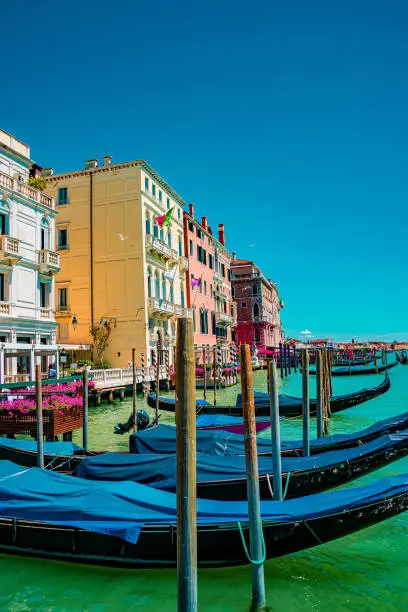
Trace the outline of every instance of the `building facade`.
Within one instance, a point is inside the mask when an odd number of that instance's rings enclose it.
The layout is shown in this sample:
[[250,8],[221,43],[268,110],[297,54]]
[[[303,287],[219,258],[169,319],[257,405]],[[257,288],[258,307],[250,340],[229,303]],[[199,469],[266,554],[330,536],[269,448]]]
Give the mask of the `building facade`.
[[[109,323],[111,330],[110,342],[104,358],[113,367],[126,367],[131,359],[131,350],[135,347],[138,366],[141,353],[145,354],[148,363],[152,361],[152,351],[156,349],[158,341],[164,349],[169,349],[170,361],[174,359],[174,351],[177,317],[192,315],[188,309],[185,279],[188,263],[184,255],[182,198],[143,160],[113,164],[110,156],[105,156],[99,166],[96,159],[88,160],[83,170],[55,175],[51,169],[44,171],[49,191],[56,199],[59,216],[56,227],[57,247],[61,257],[61,269],[56,282],[56,315],[59,326],[58,342],[66,349],[90,349],[90,328],[96,324]],[[156,219],[172,209],[169,227],[160,227]]]
[[267,279],[260,270],[252,261],[236,259],[234,255],[231,267],[232,294],[236,303],[237,313],[237,324],[235,330],[235,335],[237,343],[247,343],[260,349],[278,346],[283,339],[283,333],[280,318],[280,302],[277,287],[273,281]]
[[59,271],[59,256],[54,247],[54,232],[56,209],[53,198],[30,185],[29,180],[40,173],[40,167],[31,161],[29,147],[6,132],[0,130],[0,383],[35,380],[35,363],[41,363],[43,374],[47,373],[51,365],[58,369],[58,349],[56,343],[56,324],[54,316],[54,275]]
[[194,327],[194,342],[197,349],[213,347],[217,344],[224,347],[223,361],[229,361],[229,355],[228,348],[232,341],[232,327],[235,321],[235,311],[231,293],[231,255],[225,244],[225,231],[223,223],[218,225],[218,239],[214,236],[208,222],[207,217],[202,217],[201,222],[194,218],[194,205],[190,204],[188,213],[184,211],[184,248],[188,263],[187,302],[192,311]]

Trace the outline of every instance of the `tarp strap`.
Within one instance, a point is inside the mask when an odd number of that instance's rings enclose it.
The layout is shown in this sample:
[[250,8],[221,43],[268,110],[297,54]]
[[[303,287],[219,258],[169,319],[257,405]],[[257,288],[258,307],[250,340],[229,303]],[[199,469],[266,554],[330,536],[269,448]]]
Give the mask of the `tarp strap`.
[[288,472],[287,475],[286,484],[285,482],[285,487],[283,495],[283,500],[287,499],[286,498],[287,493],[290,479],[291,472]]
[[8,480],[9,479],[20,475],[28,471],[31,468],[26,468],[28,469],[24,469],[16,473],[11,474],[4,476],[1,479],[0,477],[0,481]]
[[316,539],[319,543],[320,544],[322,544],[323,543],[321,539],[319,538],[315,532],[310,526],[306,520],[304,522],[305,525]]
[[270,476],[268,473],[266,474],[268,486],[272,499],[274,499],[274,495],[272,486],[270,480]]
[[242,524],[238,521],[237,523],[238,525],[242,543],[243,545],[244,551],[247,558],[250,563],[256,565],[261,565],[265,562],[266,558],[266,547],[264,537],[263,528],[262,531],[262,547],[263,551],[261,560],[256,561],[256,560],[251,559],[248,550],[241,525]]
[[72,459],[71,455],[67,460],[60,464],[55,466],[56,467],[51,468],[50,471],[52,471],[58,468],[60,468],[71,461]]

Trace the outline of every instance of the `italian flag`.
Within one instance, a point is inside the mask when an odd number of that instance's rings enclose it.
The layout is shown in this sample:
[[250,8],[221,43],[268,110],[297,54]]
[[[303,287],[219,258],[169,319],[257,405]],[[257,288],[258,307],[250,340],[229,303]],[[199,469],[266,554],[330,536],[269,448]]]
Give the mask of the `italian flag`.
[[173,207],[167,211],[164,215],[155,218],[160,227],[165,227],[169,225],[172,215],[174,207]]

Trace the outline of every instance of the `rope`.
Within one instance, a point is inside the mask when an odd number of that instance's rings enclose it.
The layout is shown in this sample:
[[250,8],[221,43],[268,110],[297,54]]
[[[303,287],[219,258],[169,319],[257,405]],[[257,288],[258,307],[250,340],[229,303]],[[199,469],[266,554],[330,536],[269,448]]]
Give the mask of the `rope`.
[[243,532],[241,525],[242,524],[238,521],[237,523],[238,525],[241,538],[245,554],[249,562],[254,565],[261,565],[265,562],[266,558],[266,547],[264,538],[263,529],[262,530],[262,547],[263,551],[262,555],[262,559],[257,561],[252,559],[251,558],[248,551]]
[[291,473],[292,472],[288,472],[287,475],[286,484],[285,482],[285,487],[283,495],[283,500],[287,499],[286,498],[287,493],[290,479]]
[[270,475],[268,473],[266,474],[268,487],[272,498],[273,500],[274,496],[273,489],[271,485],[270,479]]
[[323,541],[321,540],[310,526],[306,520],[303,521],[305,525],[316,539],[317,540],[319,544],[323,544]]

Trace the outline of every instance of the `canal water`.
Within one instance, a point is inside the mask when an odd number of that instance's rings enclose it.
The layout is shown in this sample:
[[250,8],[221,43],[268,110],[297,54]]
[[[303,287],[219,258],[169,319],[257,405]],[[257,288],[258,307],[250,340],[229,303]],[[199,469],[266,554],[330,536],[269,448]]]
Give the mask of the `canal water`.
[[[265,564],[267,599],[270,609],[276,612],[368,612],[376,610],[391,612],[408,610],[408,513],[335,542],[286,557],[270,561]],[[172,570],[128,570],[104,568],[0,555],[0,610],[19,612],[30,610],[49,612],[80,612],[149,611],[172,612],[176,610],[176,572]],[[251,588],[251,568],[245,567],[198,571],[199,610],[203,612],[247,612],[250,606]],[[399,366],[390,371],[391,388],[388,393],[367,403],[333,416],[330,425],[331,432],[349,432],[361,429],[380,419],[408,411],[408,367]],[[104,405],[90,409],[90,448],[126,451],[129,437],[113,435],[113,426],[119,421],[125,421],[131,412],[131,399],[113,406]],[[334,393],[339,394],[378,384],[383,377],[379,376],[334,378]],[[362,479],[352,486],[359,486],[381,477],[399,473],[408,473],[408,457]],[[282,421],[282,439],[301,439],[301,420]],[[282,392],[300,394],[301,383],[299,374],[294,374],[282,384]],[[224,404],[235,402],[238,386],[218,392],[218,402]],[[266,391],[266,372],[254,372],[256,390]],[[173,416],[165,415],[161,422],[173,422]],[[142,398],[138,398],[138,407],[144,406]],[[82,442],[78,434],[74,441]],[[316,424],[312,419],[313,433]],[[268,429],[262,436],[270,435]]]

